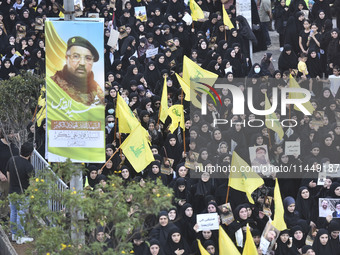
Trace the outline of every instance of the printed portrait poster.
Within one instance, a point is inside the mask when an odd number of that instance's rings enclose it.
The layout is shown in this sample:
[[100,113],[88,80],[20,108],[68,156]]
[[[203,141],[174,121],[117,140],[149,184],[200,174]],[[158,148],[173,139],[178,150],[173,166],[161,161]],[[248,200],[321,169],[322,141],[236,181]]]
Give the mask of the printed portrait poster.
[[331,216],[334,218],[340,218],[340,199],[326,198],[319,198],[319,217],[324,217]]
[[47,109],[47,142],[48,160],[51,162],[62,162],[69,158],[74,162],[105,162],[105,117],[104,94],[104,50],[103,19],[82,19],[82,21],[61,21],[54,19],[48,19],[45,23],[46,47],[46,87]]
[[143,22],[145,22],[147,19],[146,7],[144,6],[137,6],[139,7],[134,7],[134,8],[136,19],[138,19]]
[[261,236],[260,244],[260,248],[262,252],[262,254],[270,254],[270,251],[272,251],[276,242],[276,241],[279,236],[280,231],[277,229],[268,221],[264,230]]
[[260,145],[262,146],[257,146],[249,147],[249,151],[251,163],[251,166],[256,166],[269,165],[270,163],[268,154],[268,150],[267,145]]

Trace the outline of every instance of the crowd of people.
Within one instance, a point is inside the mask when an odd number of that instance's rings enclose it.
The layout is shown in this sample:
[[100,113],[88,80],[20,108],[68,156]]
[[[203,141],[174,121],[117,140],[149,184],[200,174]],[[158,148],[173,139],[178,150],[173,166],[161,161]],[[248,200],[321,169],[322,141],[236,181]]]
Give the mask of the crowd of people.
[[[231,165],[232,151],[236,151],[245,161],[250,162],[249,148],[256,146],[265,148],[271,165],[316,169],[324,164],[340,164],[340,46],[339,29],[332,24],[332,12],[337,18],[337,27],[340,22],[340,1],[319,0],[265,1],[251,1],[252,27],[244,16],[238,15],[234,1],[200,0],[196,2],[208,16],[189,25],[181,18],[190,13],[189,2],[180,0],[108,1],[96,1],[84,1],[82,16],[97,12],[105,21],[104,35],[105,53],[106,155],[108,160],[127,135],[119,133],[118,123],[114,115],[118,93],[122,96],[149,134],[155,161],[140,173],[136,173],[126,158],[116,154],[105,166],[92,164],[88,166],[88,185],[95,188],[111,174],[120,175],[126,184],[133,180],[155,181],[159,179],[174,191],[173,208],[167,208],[159,213],[156,227],[146,233],[133,236],[134,254],[199,254],[197,238],[210,254],[218,254],[218,230],[199,231],[195,215],[205,213],[222,213],[221,205],[226,204],[228,177],[218,179],[206,173],[199,178],[190,178],[191,169],[187,163],[188,159],[197,155],[196,162],[204,166]],[[340,230],[340,181],[335,175],[322,178],[316,173],[306,172],[301,179],[277,175],[263,177],[265,184],[252,193],[255,204],[250,203],[245,193],[229,188],[228,202],[233,213],[233,221],[227,224],[220,223],[241,252],[246,238],[245,226],[249,224],[258,252],[262,254],[260,244],[261,236],[269,219],[273,217],[274,203],[269,204],[269,213],[264,213],[264,205],[268,197],[273,197],[275,178],[278,177],[284,209],[284,220],[288,229],[280,232],[276,237],[270,254],[340,254],[339,234]],[[240,124],[213,126],[214,119],[223,119],[240,123],[263,118],[248,111],[242,115],[233,115],[233,95],[226,89],[220,89],[222,106],[209,104],[207,115],[203,116],[185,100],[175,73],[182,74],[184,54],[205,69],[239,87],[246,94],[246,88],[253,88],[254,105],[255,109],[265,109],[265,93],[272,101],[272,89],[288,87],[291,74],[312,96],[311,103],[315,110],[313,115],[305,115],[294,109],[289,109],[290,123],[296,122],[296,127],[283,127],[284,133],[283,139],[266,127],[251,127]],[[43,21],[48,17],[59,17],[58,1],[8,0],[0,3],[0,52],[2,56],[0,78],[4,80],[28,70],[38,75],[45,75],[45,55]],[[164,78],[168,89],[168,105],[183,104],[186,113],[184,130],[179,128],[173,133],[169,132],[170,117],[163,123],[158,121]],[[272,46],[269,34],[272,24],[278,33],[281,53],[278,62],[278,70],[274,67],[272,53],[266,53],[260,63],[251,63],[249,47],[251,41],[254,51],[263,51]],[[36,136],[34,127],[31,122],[28,126],[29,139],[35,143],[38,151],[45,156],[44,122]],[[287,141],[300,143],[300,154],[286,155],[285,146]],[[111,26],[121,33],[115,49],[107,45],[110,36]],[[10,154],[2,154],[0,179],[2,189],[6,180],[5,166]],[[147,21],[142,21],[136,18],[134,7],[146,6]],[[105,229],[98,227],[97,240],[111,245],[105,234]],[[226,9],[234,28],[225,27],[222,8]],[[9,142],[2,136],[1,151],[8,151]],[[146,50],[158,48],[158,54],[146,57]],[[276,110],[279,119],[288,118]],[[166,166],[171,171],[161,171]]]

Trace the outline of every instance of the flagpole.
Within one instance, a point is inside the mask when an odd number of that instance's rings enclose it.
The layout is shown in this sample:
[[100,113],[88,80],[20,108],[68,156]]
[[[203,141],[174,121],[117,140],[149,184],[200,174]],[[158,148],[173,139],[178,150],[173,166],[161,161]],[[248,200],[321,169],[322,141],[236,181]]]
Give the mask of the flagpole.
[[100,170],[104,170],[102,169],[107,165],[108,161],[110,161],[116,153],[120,150],[120,145],[116,150],[111,156],[105,163],[101,168]]
[[161,108],[160,106],[158,115],[157,126],[159,125],[160,116]]
[[[288,87],[290,87],[291,83],[292,73],[291,75],[292,71],[293,70],[289,69],[290,73],[289,82],[287,83],[289,83]],[[289,103],[289,119],[291,119],[291,106]]]
[[33,115],[32,122],[33,122],[36,116],[38,105],[38,103],[35,108],[34,114]]
[[[159,125],[160,115],[162,107],[162,105],[160,105],[159,111],[158,115],[157,126]],[[164,78],[166,81],[167,77],[167,76],[166,73]],[[164,86],[163,89],[162,94],[163,96],[164,90]],[[168,108],[168,105],[167,106]]]
[[229,182],[228,183],[227,191],[226,200],[226,205],[228,203],[229,193],[230,189]]
[[[121,145],[121,133],[119,133],[119,149]],[[120,157],[122,160],[122,151],[120,148]]]
[[272,147],[271,140],[270,129],[268,128],[267,127],[269,140],[269,146],[271,150]]
[[[115,115],[114,129],[114,137],[113,141],[117,140],[116,139],[116,134],[117,128],[116,130],[117,126],[117,118]],[[116,107],[117,109],[117,104]]]
[[[185,133],[185,124],[184,122],[183,135],[183,139],[184,153],[186,153],[186,148]],[[184,112],[183,99],[184,95],[183,94],[183,89],[181,89],[181,104],[183,107],[183,114],[184,115]],[[185,119],[184,120],[185,122]],[[185,116],[182,117],[185,118],[183,117]]]

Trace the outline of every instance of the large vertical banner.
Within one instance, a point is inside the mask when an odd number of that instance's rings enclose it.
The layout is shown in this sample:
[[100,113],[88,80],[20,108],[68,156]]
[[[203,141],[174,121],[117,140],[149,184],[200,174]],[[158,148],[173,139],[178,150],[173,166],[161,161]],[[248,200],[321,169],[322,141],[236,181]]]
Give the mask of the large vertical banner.
[[246,19],[248,22],[250,27],[252,27],[252,22],[251,9],[252,11],[251,5],[251,1],[254,1],[252,0],[244,0],[240,1],[237,1],[236,4],[236,13],[237,15],[241,15],[246,18]]
[[104,47],[103,22],[101,19],[88,21],[60,21],[51,19],[46,21],[45,25],[46,45],[46,86],[47,108],[47,140],[48,160],[51,162],[61,162],[68,158],[75,162],[105,162],[105,117],[104,94]]

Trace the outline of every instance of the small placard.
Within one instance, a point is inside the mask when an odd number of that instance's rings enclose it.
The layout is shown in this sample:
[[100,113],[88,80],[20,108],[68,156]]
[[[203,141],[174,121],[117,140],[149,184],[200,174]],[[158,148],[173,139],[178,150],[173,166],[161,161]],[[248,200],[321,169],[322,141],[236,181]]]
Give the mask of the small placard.
[[199,225],[198,231],[209,230],[218,230],[219,228],[218,214],[216,213],[209,213],[205,214],[198,214],[197,217],[197,221],[198,227]]
[[227,226],[234,221],[234,217],[232,211],[232,209],[230,203],[226,203],[228,204],[224,204],[217,207],[221,210],[221,220],[222,224],[226,224]]
[[118,31],[113,29],[113,27],[111,27],[110,32],[110,36],[108,41],[107,44],[108,45],[113,48],[116,49],[119,37],[119,33]]
[[88,13],[88,17],[91,18],[99,18],[99,13]]
[[158,49],[158,47],[156,48],[146,50],[146,58],[149,58],[158,54],[159,47]]
[[286,141],[285,144],[285,155],[291,155],[295,156],[300,155],[300,141]]

